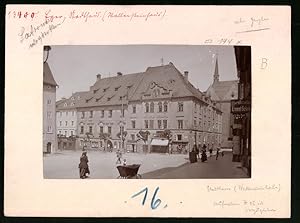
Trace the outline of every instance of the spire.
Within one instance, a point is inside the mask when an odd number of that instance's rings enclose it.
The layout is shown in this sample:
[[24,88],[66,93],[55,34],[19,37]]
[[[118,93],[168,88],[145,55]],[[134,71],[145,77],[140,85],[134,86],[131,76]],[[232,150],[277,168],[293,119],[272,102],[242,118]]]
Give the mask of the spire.
[[213,75],[214,79],[214,83],[219,81],[219,77],[218,64],[218,58],[216,55],[216,61],[215,65],[214,76]]

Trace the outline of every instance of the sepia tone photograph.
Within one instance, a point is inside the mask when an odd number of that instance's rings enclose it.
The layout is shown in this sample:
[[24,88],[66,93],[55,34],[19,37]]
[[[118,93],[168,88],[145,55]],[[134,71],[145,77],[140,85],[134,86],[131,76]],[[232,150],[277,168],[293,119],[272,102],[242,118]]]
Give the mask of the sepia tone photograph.
[[106,45],[96,46],[54,45],[44,46],[43,65],[43,171],[45,179],[190,179],[251,178],[251,46],[153,45]]

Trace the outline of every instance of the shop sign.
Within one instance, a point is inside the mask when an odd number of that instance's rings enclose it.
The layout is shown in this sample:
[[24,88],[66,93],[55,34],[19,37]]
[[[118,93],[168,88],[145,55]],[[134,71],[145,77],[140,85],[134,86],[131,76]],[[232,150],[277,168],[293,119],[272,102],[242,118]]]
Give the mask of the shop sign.
[[251,111],[251,105],[250,101],[234,100],[232,100],[231,103],[231,112],[234,113],[246,113]]

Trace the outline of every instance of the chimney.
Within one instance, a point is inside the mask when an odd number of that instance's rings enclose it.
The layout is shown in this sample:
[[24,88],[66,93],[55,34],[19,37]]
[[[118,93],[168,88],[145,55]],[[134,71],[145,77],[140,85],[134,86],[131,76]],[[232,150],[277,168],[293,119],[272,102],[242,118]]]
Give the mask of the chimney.
[[184,77],[187,82],[188,80],[188,74],[189,72],[188,71],[184,71]]
[[122,73],[121,72],[117,72],[117,76],[122,76]]
[[97,77],[97,81],[101,79],[101,74],[97,74],[96,77]]

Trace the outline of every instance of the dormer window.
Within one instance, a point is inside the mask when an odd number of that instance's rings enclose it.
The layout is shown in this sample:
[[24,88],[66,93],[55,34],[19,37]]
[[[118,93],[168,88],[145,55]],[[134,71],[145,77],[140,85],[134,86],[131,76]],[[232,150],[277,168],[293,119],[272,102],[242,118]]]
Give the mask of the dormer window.
[[119,91],[117,90],[122,86],[117,86],[119,87],[115,87],[115,91]]
[[64,107],[68,106],[67,105],[67,103],[64,103]]
[[73,97],[71,97],[71,100],[75,100],[75,98]]
[[72,101],[71,106],[74,106],[76,104],[73,102]]
[[107,91],[109,87],[105,88],[104,87],[103,92],[106,92]]
[[100,89],[97,89],[93,90],[93,92],[94,94],[98,92],[97,91]]
[[128,84],[127,89],[129,89],[134,85],[129,85]]

